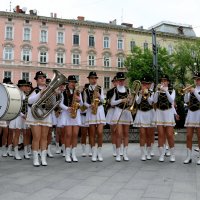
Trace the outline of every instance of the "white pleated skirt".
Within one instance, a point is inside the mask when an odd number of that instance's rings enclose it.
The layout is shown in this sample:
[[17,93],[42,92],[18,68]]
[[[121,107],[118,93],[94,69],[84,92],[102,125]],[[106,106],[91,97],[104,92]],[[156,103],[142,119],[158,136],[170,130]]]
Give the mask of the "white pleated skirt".
[[77,113],[77,114],[76,118],[71,118],[70,113],[68,111],[64,110],[62,110],[60,122],[61,126],[80,126],[81,124],[80,110],[78,108]]
[[194,112],[189,110],[188,111],[185,122],[185,127],[200,127],[200,110],[194,111]]
[[81,114],[81,125],[79,126],[84,127],[88,127],[88,125],[86,125],[86,112],[85,115]]
[[10,129],[26,129],[27,127],[25,123],[25,119],[23,118],[19,115],[18,117],[13,120],[10,121],[9,126]]
[[171,109],[165,110],[156,109],[155,114],[155,124],[156,126],[160,125],[165,126],[175,126],[175,121],[174,112],[173,108],[169,108]]
[[6,121],[0,121],[0,127],[7,127],[8,126]]
[[132,115],[130,111],[125,109],[122,113],[122,109],[120,109],[120,108],[116,106],[114,109],[113,116],[111,121],[111,125],[118,124],[130,125],[133,124],[133,120]]
[[29,106],[28,108],[28,113],[26,123],[27,125],[44,126],[52,127],[52,117],[50,113],[45,119],[41,120],[35,119],[33,116],[31,112],[31,108]]
[[152,109],[148,111],[144,111],[138,110],[137,111],[134,122],[133,123],[133,127],[147,127],[145,128],[151,127],[155,127],[155,111],[156,110]]
[[87,110],[86,117],[85,125],[87,125],[87,126],[91,124],[106,124],[105,114],[104,110],[103,105],[99,105],[101,106],[98,106],[97,113],[96,115],[92,114],[91,109],[92,108],[88,108]]
[[113,118],[114,110],[116,109],[112,108],[109,108],[107,113],[106,116],[106,122],[107,124],[111,124],[112,118]]

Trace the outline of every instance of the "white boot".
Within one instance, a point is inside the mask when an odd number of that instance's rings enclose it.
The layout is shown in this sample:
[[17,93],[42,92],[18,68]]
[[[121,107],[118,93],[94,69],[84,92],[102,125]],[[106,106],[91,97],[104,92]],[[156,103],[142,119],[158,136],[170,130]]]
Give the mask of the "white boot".
[[122,144],[121,143],[120,150],[120,156],[123,156],[124,149],[124,145]]
[[46,160],[47,154],[47,150],[43,150],[41,153],[41,162],[42,166],[47,166],[47,161]]
[[65,144],[62,144],[62,148],[61,146],[62,152],[62,157],[66,157],[66,153]]
[[155,154],[154,153],[154,148],[153,150],[154,144],[155,143],[151,143],[151,150],[150,154],[152,158]]
[[93,147],[92,148],[92,160],[91,158],[92,162],[96,162],[97,160],[97,150],[95,146]]
[[159,147],[159,151],[160,157],[159,158],[159,162],[164,162],[165,148],[163,147]]
[[119,162],[121,161],[120,150],[120,148],[117,148],[116,151],[116,155],[117,153],[116,157],[116,161]]
[[67,147],[65,151],[66,152],[65,157],[65,161],[69,163],[71,163],[71,148]]
[[171,153],[170,158],[170,162],[175,162],[175,156],[174,151],[174,147],[172,148],[170,148],[170,155]]
[[85,144],[81,144],[82,148],[82,157],[86,157],[86,145]]
[[97,156],[99,161],[102,162],[103,161],[102,152],[102,147],[98,147],[97,152]]
[[140,147],[141,153],[141,159],[142,161],[146,161],[145,147],[143,146]]
[[54,157],[51,152],[51,144],[48,145],[47,155],[49,158],[53,158]]
[[31,145],[29,143],[28,148],[27,150],[28,152],[29,157],[32,153],[31,150],[32,152],[31,147]]
[[112,144],[113,150],[113,156],[116,157],[117,156],[116,149],[116,144]]
[[33,151],[33,165],[36,167],[40,166],[38,155],[38,151]]
[[18,150],[18,146],[17,145],[14,149],[14,154],[15,152],[14,159],[18,160],[22,160],[22,159],[19,154]]
[[76,156],[76,147],[72,148],[72,161],[74,162],[78,162],[78,160]]
[[151,160],[151,157],[152,147],[147,147],[147,160]]
[[124,146],[123,159],[125,161],[129,161],[128,155],[127,154],[128,150],[128,146],[126,146],[125,148]]
[[7,157],[7,153],[6,146],[4,144],[2,147],[2,157]]
[[9,157],[13,157],[12,150],[12,145],[11,143],[8,147],[7,153]]
[[28,146],[24,146],[24,158],[26,159],[30,159],[30,157],[28,153]]
[[89,143],[89,154],[88,152],[89,157],[92,157],[93,152],[92,151],[91,145]]
[[60,154],[60,149],[59,144],[60,143],[56,142],[56,154]]
[[187,156],[185,160],[184,159],[184,164],[188,164],[192,162],[192,160],[191,156],[192,150],[191,151],[188,147],[187,149]]

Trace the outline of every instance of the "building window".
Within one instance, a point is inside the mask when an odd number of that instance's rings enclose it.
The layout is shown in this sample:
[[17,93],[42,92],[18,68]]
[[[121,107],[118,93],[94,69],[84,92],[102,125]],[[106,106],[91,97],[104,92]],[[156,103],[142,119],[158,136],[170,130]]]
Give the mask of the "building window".
[[29,81],[29,73],[27,72],[22,72],[22,79],[28,81]]
[[110,89],[110,77],[104,77],[104,89]]
[[130,41],[130,50],[132,51],[136,45],[135,41]]
[[10,78],[11,80],[11,71],[4,71],[4,78]]
[[4,60],[13,60],[14,56],[14,52],[12,47],[5,47],[4,50]]
[[5,38],[9,40],[12,40],[13,38],[13,27],[9,26],[7,26],[6,29],[6,33]]
[[47,52],[42,51],[41,53],[40,51],[40,63],[42,64],[46,64],[47,62]]
[[95,45],[94,36],[90,35],[89,38],[89,47],[94,47]]
[[169,55],[172,55],[173,53],[173,46],[172,45],[168,45],[168,51]]
[[75,77],[77,81],[78,83],[79,81],[79,75],[75,75]]
[[72,54],[72,64],[75,65],[79,65],[80,63],[80,55],[76,53]]
[[105,48],[109,48],[109,37],[105,36],[107,37],[104,37],[104,42],[103,45],[104,43],[103,47]]
[[123,40],[122,39],[118,39],[117,44],[117,46],[118,50],[122,50],[123,48]]
[[57,52],[57,64],[64,64],[64,53],[62,52]]
[[124,58],[122,57],[118,57],[117,62],[117,67],[119,68],[123,68],[124,66]]
[[108,56],[104,56],[104,67],[110,67],[110,57]]
[[148,43],[146,42],[144,42],[144,50],[148,49]]
[[26,41],[30,41],[31,39],[31,34],[30,36],[31,33],[30,28],[24,28],[24,38],[22,38]]
[[79,35],[75,34],[73,36],[73,45],[79,45]]
[[45,30],[41,30],[41,35],[40,42],[45,43],[47,43],[47,31]]
[[26,62],[29,62],[31,59],[31,50],[30,49],[26,49],[26,48],[22,50],[22,60]]
[[95,56],[93,55],[89,55],[88,58],[88,65],[91,66],[95,66]]
[[64,33],[62,32],[58,32],[57,37],[57,43],[60,44],[64,44]]

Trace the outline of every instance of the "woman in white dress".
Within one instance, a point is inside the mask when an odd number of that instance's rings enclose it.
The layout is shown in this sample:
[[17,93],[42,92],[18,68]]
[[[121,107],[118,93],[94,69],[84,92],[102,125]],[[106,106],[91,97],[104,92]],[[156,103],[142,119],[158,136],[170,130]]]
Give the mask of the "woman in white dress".
[[33,165],[36,167],[40,166],[40,164],[38,156],[39,150],[41,150],[41,162],[42,166],[47,166],[46,155],[47,157],[47,138],[48,132],[50,127],[52,127],[52,119],[51,114],[49,115],[45,118],[41,120],[39,119],[35,119],[32,114],[31,110],[32,104],[39,100],[41,97],[46,88],[46,76],[42,71],[38,71],[36,74],[34,79],[36,80],[37,86],[30,95],[28,99],[28,103],[29,103],[27,119],[26,121],[27,125],[30,125],[32,133],[33,138],[32,140],[33,160]]
[[[185,122],[185,126],[187,129],[187,152],[187,156],[184,162],[184,164],[188,164],[192,162],[192,155],[191,157],[192,151],[192,140],[195,128],[197,131],[198,145],[200,148],[200,74],[199,72],[195,74],[194,78],[195,88],[193,88],[193,87],[185,91],[187,92],[184,97],[184,101],[188,104],[188,111],[187,116]],[[197,162],[198,165],[200,165],[200,158]]]
[[175,162],[174,145],[174,125],[175,127],[174,110],[173,106],[175,99],[175,89],[169,90],[169,79],[168,75],[163,75],[160,80],[161,81],[161,85],[157,88],[157,90],[154,95],[154,103],[156,103],[155,122],[157,127],[158,133],[158,143],[160,156],[159,159],[160,162],[164,162],[165,152],[165,147],[164,149],[165,141],[165,136],[166,136],[170,149],[170,162]]
[[[101,86],[97,85],[98,76],[97,76],[96,72],[92,71],[93,72],[90,72],[88,77],[87,77],[89,81],[89,85],[86,89],[84,93],[84,105],[87,107],[86,120],[85,124],[89,126],[89,130],[90,140],[92,148],[92,161],[94,162],[98,161],[102,162],[103,160],[102,153],[103,133],[103,127],[106,123],[105,116],[104,107],[103,109],[104,95],[103,89]],[[96,149],[96,134],[98,137],[98,149]]]
[[[78,162],[76,155],[77,141],[78,137],[79,127],[81,124],[80,110],[79,107],[83,105],[82,100],[80,92],[76,86],[77,81],[75,75],[71,75],[69,76],[68,77],[68,85],[65,90],[62,94],[62,100],[60,104],[60,106],[62,110],[61,119],[61,123],[64,127],[66,138],[65,142],[66,152],[65,161],[68,162]],[[72,158],[71,155],[71,151],[72,153]]]
[[114,93],[111,99],[111,106],[115,106],[114,112],[112,117],[111,124],[115,126],[116,136],[117,134],[116,147],[116,153],[117,151],[116,161],[120,162],[121,161],[120,152],[120,147],[122,139],[123,136],[123,140],[124,144],[123,159],[125,161],[129,161],[128,155],[127,154],[128,150],[129,134],[129,128],[132,123],[133,125],[133,120],[131,112],[128,110],[129,106],[129,90],[125,85],[125,76],[123,72],[119,72],[116,74],[117,84]]
[[[136,116],[133,125],[135,127],[139,127],[140,138],[140,142],[141,158],[142,161],[151,160],[151,147],[152,135],[151,137],[152,131],[152,127],[155,127],[154,113],[153,106],[153,95],[149,90],[149,84],[151,84],[151,78],[147,76],[142,78],[141,83],[141,89],[140,93],[136,96],[137,110]],[[147,151],[147,155],[146,157],[146,153]]]

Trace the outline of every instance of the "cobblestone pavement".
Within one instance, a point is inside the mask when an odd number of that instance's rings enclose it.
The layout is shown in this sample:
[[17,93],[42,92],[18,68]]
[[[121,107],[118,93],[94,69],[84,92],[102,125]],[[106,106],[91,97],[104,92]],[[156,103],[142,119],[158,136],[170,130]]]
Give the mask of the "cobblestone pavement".
[[[181,200],[200,200],[200,166],[196,165],[198,153],[193,151],[193,163],[184,166],[183,161],[186,155],[185,145],[181,144],[176,144],[176,163],[170,163],[167,157],[164,163],[158,163],[158,151],[155,146],[155,155],[151,161],[140,161],[140,153],[138,144],[129,144],[129,154],[130,162],[116,162],[112,156],[112,148],[111,144],[104,144],[103,151],[104,161],[100,162],[92,163],[89,157],[81,158],[81,148],[79,144],[77,154],[79,161],[78,163],[66,163],[61,155],[57,155],[53,158],[48,158],[48,167],[32,167],[32,160],[27,160],[17,161],[12,158],[0,158],[0,200],[11,200],[18,199],[22,200],[26,199],[33,200],[105,200]],[[53,146],[53,150],[55,153],[55,147]],[[24,152],[20,151],[21,155]],[[0,154],[2,153],[0,149]]]

